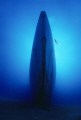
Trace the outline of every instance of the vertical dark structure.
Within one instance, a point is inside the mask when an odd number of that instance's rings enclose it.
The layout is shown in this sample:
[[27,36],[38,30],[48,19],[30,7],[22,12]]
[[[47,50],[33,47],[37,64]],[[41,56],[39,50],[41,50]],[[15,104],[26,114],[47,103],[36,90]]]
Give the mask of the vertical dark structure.
[[54,46],[52,36],[50,27],[48,19],[45,11],[42,11],[40,14],[40,15],[37,26],[34,39],[32,50],[31,56],[30,67],[30,85],[35,104],[42,107],[43,108],[47,108],[49,109],[51,94],[52,90],[52,86],[54,86],[55,80],[56,71],[55,58]]

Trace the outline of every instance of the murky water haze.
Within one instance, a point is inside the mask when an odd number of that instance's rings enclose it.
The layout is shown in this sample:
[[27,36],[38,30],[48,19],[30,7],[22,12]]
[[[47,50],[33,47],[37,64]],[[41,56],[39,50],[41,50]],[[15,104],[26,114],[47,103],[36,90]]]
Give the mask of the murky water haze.
[[31,53],[34,36],[37,23],[41,10],[45,10],[47,14],[50,24],[53,37],[53,39],[55,38],[60,44],[60,46],[57,46],[54,42],[54,47],[56,58],[56,82],[55,86],[53,90],[52,99],[52,103],[57,104],[68,104],[77,103],[75,104],[81,103],[81,34],[80,36],[81,30],[81,14],[80,16],[81,11],[80,6],[81,6],[81,2],[80,0],[68,1],[60,0],[54,1],[48,2],[50,1],[42,1],[38,2],[37,0],[29,2],[24,0],[18,1],[2,0],[0,4],[1,8],[1,18],[0,22],[1,22],[0,43],[0,55],[1,53],[0,60],[0,94],[1,98],[8,99],[22,100],[22,99],[26,100],[31,98],[31,96],[29,84],[29,69]]

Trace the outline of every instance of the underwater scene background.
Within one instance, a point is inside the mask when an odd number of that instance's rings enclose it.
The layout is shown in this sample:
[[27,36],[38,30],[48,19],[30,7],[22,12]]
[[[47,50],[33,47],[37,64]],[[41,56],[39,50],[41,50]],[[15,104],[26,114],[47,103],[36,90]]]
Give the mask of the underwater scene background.
[[46,11],[49,21],[52,33],[53,39],[53,40],[56,39],[60,44],[58,47],[54,42],[54,46],[56,61],[56,81],[52,94],[51,104],[80,104],[81,102],[81,13],[81,1],[79,0],[48,0],[1,0],[0,3],[0,24],[1,28],[0,35],[0,98],[2,99],[15,100],[20,100],[18,101],[24,100],[29,101],[31,98],[30,86],[29,75],[29,71],[31,54],[34,37],[37,24],[39,16],[41,11]]

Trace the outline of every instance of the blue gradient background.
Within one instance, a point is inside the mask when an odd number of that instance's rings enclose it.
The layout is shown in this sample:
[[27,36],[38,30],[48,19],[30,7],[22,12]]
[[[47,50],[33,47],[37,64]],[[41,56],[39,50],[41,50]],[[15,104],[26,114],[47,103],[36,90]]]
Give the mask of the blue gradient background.
[[5,99],[18,100],[26,100],[31,99],[31,96],[29,82],[29,70],[31,54],[33,41],[36,28],[36,27],[40,13],[42,10],[46,11],[50,24],[53,37],[53,39],[55,38],[60,44],[60,46],[58,46],[54,43],[56,59],[56,82],[55,87],[53,91],[52,98],[52,103],[59,104],[65,103],[69,104],[76,103],[81,103],[81,1],[79,0],[0,0],[0,53],[0,97]]

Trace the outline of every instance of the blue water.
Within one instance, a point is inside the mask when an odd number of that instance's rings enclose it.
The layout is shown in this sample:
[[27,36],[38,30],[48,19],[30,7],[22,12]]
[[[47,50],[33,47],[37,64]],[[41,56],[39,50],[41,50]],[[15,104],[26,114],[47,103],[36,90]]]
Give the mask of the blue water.
[[0,97],[5,99],[16,100],[27,100],[31,99],[31,96],[29,82],[29,72],[30,60],[32,48],[33,41],[36,27],[40,13],[42,10],[46,11],[50,23],[53,39],[55,38],[60,44],[60,46],[58,46],[54,43],[56,62],[56,82],[55,86],[53,90],[52,99],[52,103],[55,104],[73,104],[81,103],[81,50],[81,34],[80,36],[81,30],[81,1],[79,0],[50,0],[52,1],[44,0],[26,0],[28,1],[22,0],[21,1],[15,0],[11,0],[13,1],[7,0],[1,0],[0,3],[1,17],[0,21],[1,25],[0,40]]

